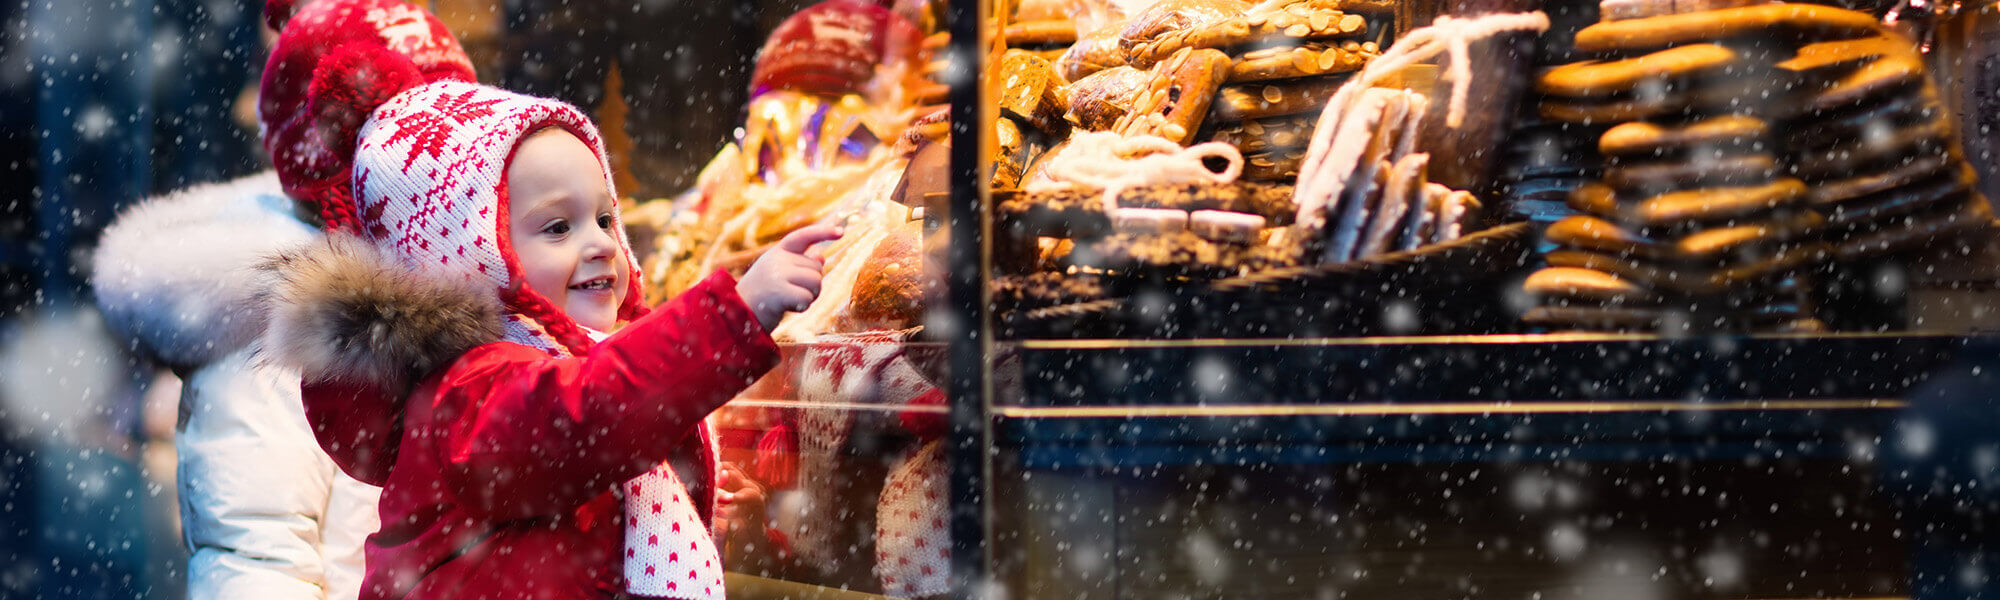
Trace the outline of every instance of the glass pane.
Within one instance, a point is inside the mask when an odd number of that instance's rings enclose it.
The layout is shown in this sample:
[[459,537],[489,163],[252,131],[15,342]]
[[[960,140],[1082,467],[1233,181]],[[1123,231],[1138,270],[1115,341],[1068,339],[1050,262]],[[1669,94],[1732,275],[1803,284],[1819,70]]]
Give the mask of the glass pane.
[[949,512],[945,433],[947,408],[935,381],[943,364],[942,348],[934,344],[905,344],[890,336],[875,335],[784,346],[781,366],[712,417],[724,464],[755,479],[763,489],[763,506],[723,539],[725,562],[737,573],[816,586],[904,598],[936,597],[947,592],[950,542],[946,528]]

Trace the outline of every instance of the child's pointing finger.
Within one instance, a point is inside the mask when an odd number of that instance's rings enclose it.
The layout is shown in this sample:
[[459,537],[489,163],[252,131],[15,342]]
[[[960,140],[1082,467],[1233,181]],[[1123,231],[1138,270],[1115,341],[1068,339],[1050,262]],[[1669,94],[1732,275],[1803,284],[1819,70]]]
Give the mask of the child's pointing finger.
[[787,235],[778,242],[777,249],[781,251],[797,254],[804,254],[807,249],[813,245],[822,242],[840,238],[844,232],[841,226],[833,224],[821,224],[806,227],[795,231]]

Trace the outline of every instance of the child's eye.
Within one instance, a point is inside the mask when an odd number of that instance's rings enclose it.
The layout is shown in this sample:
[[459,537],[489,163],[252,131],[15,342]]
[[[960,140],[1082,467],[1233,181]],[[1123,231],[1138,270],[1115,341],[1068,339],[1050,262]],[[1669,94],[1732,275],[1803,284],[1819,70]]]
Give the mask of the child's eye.
[[569,232],[569,224],[564,220],[558,219],[550,222],[542,228],[542,232],[547,234],[560,235],[565,234]]
[[611,229],[613,226],[613,220],[610,214],[605,214],[597,216],[597,223],[600,228],[607,230]]

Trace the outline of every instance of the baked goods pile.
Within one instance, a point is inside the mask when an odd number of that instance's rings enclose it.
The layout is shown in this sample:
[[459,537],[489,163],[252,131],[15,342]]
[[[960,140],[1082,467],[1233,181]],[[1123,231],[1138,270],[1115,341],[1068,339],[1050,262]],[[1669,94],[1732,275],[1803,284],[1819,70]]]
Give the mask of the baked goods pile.
[[1531,324],[1574,329],[1739,331],[1816,331],[1824,327],[1816,317],[1814,276],[1830,261],[1873,259],[1940,245],[1965,245],[1966,235],[1987,232],[1993,216],[1979,194],[1915,46],[1866,14],[1813,4],[1765,4],[1671,13],[1660,3],[1624,3],[1604,9],[1611,19],[1577,33],[1576,49],[1603,57],[1553,68],[1537,80],[1542,118],[1607,128],[1595,144],[1603,159],[1601,176],[1569,193],[1568,204],[1581,213],[1555,222],[1547,231],[1549,267],[1530,276],[1525,288],[1542,302],[1525,316]]
[[[1335,77],[1300,64],[1285,68],[1288,75],[1313,74],[1304,81],[1279,85],[1310,92],[1291,105],[1287,91],[1234,100],[1225,84],[1245,61],[1219,50],[1191,45],[1190,40],[1241,40],[1283,33],[1349,35],[1361,29],[1338,24],[1346,16],[1322,2],[1308,1],[1262,7],[1216,20],[1200,21],[1216,3],[1162,3],[1154,7],[1205,25],[1161,33],[1125,26],[1137,42],[1128,62],[1144,62],[1174,49],[1143,72],[1129,64],[1098,71],[1071,87],[1068,117],[1078,132],[1035,162],[1020,192],[995,192],[993,254],[996,297],[1003,305],[1026,310],[1132,294],[1139,291],[1226,279],[1283,268],[1346,263],[1453,241],[1474,229],[1479,202],[1471,193],[1432,183],[1426,175],[1428,156],[1418,144],[1432,102],[1423,93],[1374,85],[1393,82],[1402,69],[1499,33],[1538,30],[1548,23],[1539,13],[1439,20],[1436,25],[1411,32],[1393,51],[1327,64],[1350,71]],[[1214,135],[1209,119],[1246,117],[1231,138],[1199,142]],[[1455,127],[1466,100],[1462,92],[1440,109],[1442,127]],[[1279,172],[1260,170],[1259,158],[1271,151],[1294,153]],[[1274,121],[1238,109],[1277,111]],[[1455,81],[1470,85],[1471,73],[1453,73]],[[1328,47],[1315,56],[1335,56],[1339,49]],[[1264,76],[1276,66],[1244,76]]]
[[1254,4],[1244,0],[1163,0],[1131,16],[1127,21],[1083,37],[1059,60],[1060,73],[1071,81],[1069,120],[1086,130],[1158,136],[1184,145],[1217,140],[1237,146],[1244,154],[1244,178],[1253,181],[1287,182],[1296,176],[1310,135],[1310,122],[1341,83],[1379,53],[1377,43],[1364,39],[1369,33],[1368,20],[1347,8],[1355,3],[1327,0],[1268,1]]

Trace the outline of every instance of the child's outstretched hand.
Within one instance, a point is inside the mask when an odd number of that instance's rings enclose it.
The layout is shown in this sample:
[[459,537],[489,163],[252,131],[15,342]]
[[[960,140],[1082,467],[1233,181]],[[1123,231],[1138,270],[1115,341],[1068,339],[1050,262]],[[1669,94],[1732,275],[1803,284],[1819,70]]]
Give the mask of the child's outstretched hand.
[[807,249],[817,243],[839,238],[844,233],[838,225],[825,224],[806,227],[786,235],[773,248],[757,259],[738,282],[737,292],[767,332],[773,330],[786,312],[803,311],[820,293],[824,265],[821,258],[807,255]]

